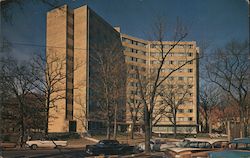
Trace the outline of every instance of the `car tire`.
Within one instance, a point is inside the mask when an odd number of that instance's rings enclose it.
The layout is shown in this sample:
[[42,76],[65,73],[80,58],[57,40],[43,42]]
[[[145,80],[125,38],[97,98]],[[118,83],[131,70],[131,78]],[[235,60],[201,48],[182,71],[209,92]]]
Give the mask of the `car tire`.
[[35,150],[39,147],[35,144],[33,144],[32,146],[31,144],[31,149],[34,150]]

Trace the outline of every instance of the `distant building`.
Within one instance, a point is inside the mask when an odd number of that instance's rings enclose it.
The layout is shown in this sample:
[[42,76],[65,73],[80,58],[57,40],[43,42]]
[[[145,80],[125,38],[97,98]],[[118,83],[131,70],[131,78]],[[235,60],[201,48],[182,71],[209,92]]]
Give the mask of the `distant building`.
[[[84,132],[95,127],[95,121],[91,121],[88,116],[92,110],[97,110],[95,105],[99,104],[96,98],[97,94],[98,77],[96,76],[99,72],[97,71],[98,65],[94,59],[99,56],[110,50],[116,52],[109,58],[114,58],[118,53],[120,56],[120,63],[113,67],[124,67],[129,68],[132,66],[138,66],[148,72],[154,71],[154,66],[158,64],[154,57],[160,56],[157,50],[157,44],[153,41],[148,41],[129,36],[121,33],[119,28],[115,29],[93,11],[86,6],[71,10],[65,5],[47,12],[47,21],[46,42],[47,48],[46,52],[47,56],[47,60],[51,60],[51,54],[65,61],[62,71],[63,74],[67,74],[65,80],[55,86],[66,90],[57,93],[66,99],[58,100],[55,104],[57,108],[53,108],[49,115],[53,116],[49,118],[49,132]],[[177,119],[179,132],[196,132],[197,122],[198,81],[198,61],[194,60],[173,74],[171,79],[181,82],[189,82],[191,86],[190,99],[182,105],[178,113]],[[169,62],[164,68],[164,73],[168,73],[174,65],[178,65],[190,59],[198,57],[198,49],[195,42],[180,42],[169,55],[167,62]],[[129,80],[133,75],[125,72],[121,72],[121,80],[125,78],[129,84],[127,86],[124,98],[121,98],[124,108],[129,100],[129,95],[134,87],[138,84]],[[171,124],[167,118],[162,118],[153,129],[154,132],[167,133],[172,133],[172,128]],[[125,114],[120,114],[126,116],[126,124],[130,124],[128,108]],[[166,50],[173,43],[165,41]],[[53,65],[50,67],[53,69]]]

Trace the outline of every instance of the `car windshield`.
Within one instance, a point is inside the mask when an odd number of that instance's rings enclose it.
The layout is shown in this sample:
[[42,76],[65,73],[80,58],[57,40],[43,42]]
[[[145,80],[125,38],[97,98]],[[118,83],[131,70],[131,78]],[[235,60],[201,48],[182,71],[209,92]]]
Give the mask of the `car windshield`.
[[185,147],[191,142],[189,140],[185,140],[181,142],[176,145],[178,147]]
[[98,144],[103,145],[115,145],[119,144],[119,142],[114,140],[102,140],[101,142],[100,140]]

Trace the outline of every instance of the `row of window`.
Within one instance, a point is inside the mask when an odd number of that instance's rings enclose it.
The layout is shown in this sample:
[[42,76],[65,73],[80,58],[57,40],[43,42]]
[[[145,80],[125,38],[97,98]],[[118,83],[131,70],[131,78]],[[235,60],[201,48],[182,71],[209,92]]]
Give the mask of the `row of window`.
[[176,85],[170,84],[166,84],[168,85],[161,85],[160,87],[161,89],[168,88],[173,88],[178,87],[180,89],[184,88],[188,88],[189,89],[193,87],[193,85],[186,85],[180,84]]
[[192,113],[193,111],[193,109],[178,109],[178,113]]
[[[179,65],[190,64],[188,65],[193,64],[193,61],[179,60],[168,60],[164,62],[166,63],[164,64],[175,65]],[[161,62],[158,60],[153,60],[149,62],[152,64],[158,64]]]
[[122,40],[122,41],[127,43],[136,45],[141,46],[146,48],[146,46],[147,44],[139,42],[140,41],[137,41],[129,39],[123,37]]
[[[171,76],[167,78],[167,81],[172,81],[176,80],[181,81],[187,81],[188,83],[193,82],[193,77],[189,76],[188,77],[184,76],[175,76],[177,77],[173,76]],[[129,76],[130,78],[134,78],[137,79],[138,78],[138,74],[134,73],[130,73]],[[161,76],[160,79],[160,80],[164,79],[165,76]],[[190,85],[186,85],[190,88],[194,87],[191,85]],[[144,76],[140,76],[143,78],[141,79],[146,79],[146,77]]]
[[194,46],[191,44],[176,44],[178,45],[170,44],[150,44],[150,48],[161,48],[161,47],[165,48],[169,48],[169,49],[173,47],[175,48],[182,49],[192,48]]
[[[193,61],[178,60],[176,61],[172,60],[169,60],[165,61],[165,64],[174,65],[180,65],[189,64],[189,65],[193,64]],[[144,63],[146,64],[147,62],[146,60],[134,57],[126,56],[126,61],[133,61],[137,62]],[[157,60],[153,60],[149,62],[152,64],[158,64],[161,62]],[[180,69],[179,71],[181,71]]]
[[[193,54],[194,53],[188,52],[180,52],[172,53],[174,52],[170,52],[166,55],[169,56],[174,56],[187,57],[187,56],[191,57]],[[152,52],[149,54],[153,57],[161,57],[162,56],[162,53],[160,52]],[[163,56],[165,56],[165,54],[168,52],[164,52],[166,53],[163,53]]]
[[[166,79],[170,81],[176,80],[183,81],[193,82],[191,81],[193,81],[193,77],[191,76],[171,76]],[[166,76],[161,76],[160,79],[162,79]]]
[[133,65],[128,65],[128,68],[132,70],[134,70],[138,69],[140,71],[146,71],[146,68],[145,67],[141,67]]
[[127,61],[132,61],[141,63],[145,63],[146,65],[146,60],[134,57],[128,57],[127,55],[126,60]]
[[176,120],[179,121],[193,121],[193,118],[191,117],[177,117]]
[[[131,73],[128,75],[129,77],[130,78],[138,79],[139,75],[135,73]],[[146,76],[140,75],[141,80],[146,80]]]
[[144,51],[139,50],[131,48],[126,47],[125,50],[125,51],[134,53],[139,54],[146,56],[146,52]]
[[[193,121],[193,118],[191,117],[178,117],[177,116],[176,121]],[[161,121],[166,121],[167,123],[170,119],[174,119],[170,117],[171,118],[167,117],[163,117],[162,116]]]
[[[176,72],[186,72],[190,73],[193,72],[193,69],[188,68],[190,69],[183,68],[179,68],[181,69],[176,70]],[[171,72],[175,70],[174,68],[163,68],[162,67],[161,72]],[[150,69],[150,72],[155,72],[159,69]]]
[[[132,70],[136,70],[137,69],[141,71],[146,71],[146,68],[144,67],[140,67],[133,65],[129,65],[128,68]],[[190,69],[183,68],[179,68],[181,69],[176,70],[176,72],[183,72],[192,73],[193,71],[193,69],[189,68]],[[169,72],[169,73],[175,70],[174,68],[163,68],[162,67],[161,72]],[[150,72],[157,72],[157,69],[150,69]],[[132,62],[132,59],[131,60]]]

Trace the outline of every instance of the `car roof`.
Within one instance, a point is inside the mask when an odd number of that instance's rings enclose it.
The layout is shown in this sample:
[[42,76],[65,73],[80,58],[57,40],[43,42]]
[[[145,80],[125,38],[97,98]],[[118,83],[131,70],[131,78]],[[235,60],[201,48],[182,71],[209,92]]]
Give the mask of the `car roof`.
[[104,140],[100,140],[100,142],[116,142],[117,143],[119,141],[115,140],[110,140],[106,139]]
[[236,138],[229,143],[239,143],[246,144],[250,144],[250,138]]
[[190,141],[193,142],[193,141],[196,142],[207,142],[211,144],[215,143],[216,142],[228,142],[228,140],[226,139],[217,139],[203,138],[185,138],[184,140]]
[[192,151],[205,150],[202,148],[182,148],[179,147],[175,148],[168,148],[168,151],[171,151],[177,153],[188,151]]

